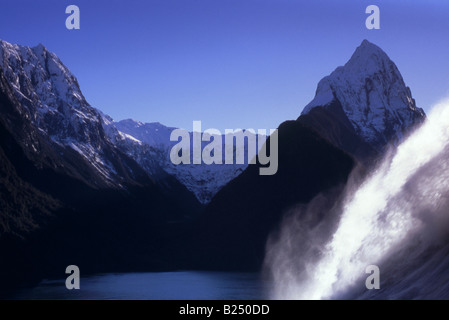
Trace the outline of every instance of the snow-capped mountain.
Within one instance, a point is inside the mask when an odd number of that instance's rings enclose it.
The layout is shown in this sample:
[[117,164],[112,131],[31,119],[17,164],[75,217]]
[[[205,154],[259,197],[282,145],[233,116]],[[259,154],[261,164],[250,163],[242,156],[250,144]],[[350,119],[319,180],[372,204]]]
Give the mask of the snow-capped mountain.
[[[118,147],[134,159],[146,170],[154,177],[158,180],[165,178],[161,170],[167,174],[172,175],[192,192],[193,192],[199,201],[204,204],[208,203],[217,192],[225,185],[245,170],[248,165],[248,160],[243,164],[234,164],[220,165],[214,164],[208,165],[204,163],[198,164],[190,164],[174,165],[170,159],[170,151],[177,141],[170,141],[171,132],[177,128],[167,127],[157,122],[153,123],[144,123],[130,119],[114,122],[110,118],[106,118],[104,123],[111,140],[115,142]],[[208,143],[202,141],[202,148]],[[245,153],[248,147],[245,144]],[[222,139],[224,145],[224,135]]]
[[[424,111],[416,106],[415,101],[412,97],[410,89],[406,85],[397,67],[382,49],[366,40],[364,40],[346,64],[338,68],[319,82],[314,99],[304,108],[302,115],[310,114],[316,107],[324,107],[324,109],[341,109],[355,132],[357,136],[372,148],[379,152],[383,151],[385,146],[390,143],[397,144],[412,127],[423,122],[425,116]],[[340,142],[340,147],[347,149]]]
[[[50,52],[41,44],[32,48],[18,45],[14,45],[4,41],[0,41],[0,67],[20,104],[29,119],[42,136],[45,136],[47,140],[60,148],[61,158],[64,153],[77,153],[83,160],[95,173],[75,169],[77,175],[83,176],[85,181],[95,186],[122,187],[123,183],[129,180],[139,180],[145,173],[137,167],[135,162],[122,154],[106,137],[102,124],[102,116],[100,112],[88,104],[81,91],[77,80],[56,55]],[[41,152],[36,144],[31,147],[37,155]],[[61,168],[66,166],[60,163]],[[73,164],[73,159],[69,159]]]
[[177,128],[172,127],[168,127],[163,125],[158,122],[149,123],[145,123],[137,121],[130,119],[126,119],[115,123],[115,127],[120,131],[133,137],[142,142],[159,149],[170,147],[174,144],[170,140],[170,136],[172,131]]

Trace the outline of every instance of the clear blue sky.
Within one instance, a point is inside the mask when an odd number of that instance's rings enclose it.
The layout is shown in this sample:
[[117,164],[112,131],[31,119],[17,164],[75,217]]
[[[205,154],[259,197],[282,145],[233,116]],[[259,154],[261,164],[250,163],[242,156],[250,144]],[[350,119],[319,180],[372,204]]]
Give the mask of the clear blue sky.
[[[193,120],[203,120],[203,128],[275,128],[284,120],[297,118],[306,104],[313,98],[318,81],[348,60],[355,49],[365,38],[383,48],[398,66],[418,105],[426,110],[435,102],[449,94],[449,1],[435,0],[371,1],[357,0],[319,0],[309,1],[287,0],[40,0],[7,0],[0,3],[0,38],[9,42],[32,46],[41,42],[51,51],[55,52],[77,77],[83,92],[90,104],[117,119],[132,118],[146,122],[158,121],[166,125],[191,128]],[[370,30],[365,29],[365,7],[371,4],[379,5],[381,12],[381,30]],[[79,5],[81,12],[81,29],[69,31],[65,27],[65,7],[70,4]]]

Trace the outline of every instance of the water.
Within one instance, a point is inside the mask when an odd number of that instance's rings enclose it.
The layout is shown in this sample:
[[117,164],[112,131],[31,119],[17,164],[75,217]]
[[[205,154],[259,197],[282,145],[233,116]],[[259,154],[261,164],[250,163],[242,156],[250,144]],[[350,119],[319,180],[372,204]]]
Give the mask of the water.
[[[267,259],[275,281],[274,298],[289,299],[328,299],[345,297],[368,298],[440,299],[449,297],[448,257],[449,213],[449,102],[444,102],[434,108],[423,126],[417,130],[393,152],[388,154],[376,170],[359,185],[349,185],[341,198],[337,200],[340,204],[329,209],[333,214],[322,213],[322,207],[312,206],[299,210],[285,222],[279,239],[271,245]],[[365,268],[370,265],[380,266],[382,277],[381,290],[368,291],[365,287]],[[309,229],[304,229],[304,216],[324,215],[328,218]],[[339,217],[332,227],[330,217]],[[326,232],[331,234],[327,239]]]
[[65,286],[65,279],[43,281],[36,287],[22,290],[13,296],[12,299],[79,299],[88,300],[92,299],[99,300],[207,300],[240,300],[267,299],[268,283],[262,280],[258,274],[250,273],[231,273],[221,272],[187,271],[182,272],[138,273],[102,274],[86,277],[81,277],[80,290],[67,290]]

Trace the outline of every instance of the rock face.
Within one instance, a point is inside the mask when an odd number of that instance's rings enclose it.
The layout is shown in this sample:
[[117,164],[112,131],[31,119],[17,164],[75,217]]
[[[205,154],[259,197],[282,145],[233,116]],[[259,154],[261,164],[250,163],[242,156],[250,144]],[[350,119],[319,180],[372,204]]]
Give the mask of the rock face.
[[[67,166],[61,165],[60,169],[80,178],[90,185],[100,188],[107,187],[121,188],[126,184],[138,182],[147,179],[146,174],[132,159],[123,155],[107,138],[103,129],[101,113],[89,105],[82,94],[76,79],[57,57],[42,45],[32,48],[10,44],[1,40],[0,45],[0,66],[5,76],[6,80],[13,90],[15,98],[23,109],[23,116],[30,120],[39,135],[45,138],[55,149],[60,148],[60,157],[72,165]],[[39,146],[30,142],[29,149],[37,154],[41,153]],[[79,170],[78,165],[87,165],[89,170]],[[80,158],[76,164],[74,158]]]
[[[406,85],[397,67],[381,49],[365,39],[344,66],[340,67],[319,82],[314,99],[304,108],[302,115],[309,115],[310,123],[324,136],[328,138],[336,145],[357,156],[361,156],[370,150],[379,153],[383,152],[388,144],[396,145],[415,127],[425,119],[424,111],[417,107],[409,89]],[[329,119],[336,119],[335,123],[329,123]]]

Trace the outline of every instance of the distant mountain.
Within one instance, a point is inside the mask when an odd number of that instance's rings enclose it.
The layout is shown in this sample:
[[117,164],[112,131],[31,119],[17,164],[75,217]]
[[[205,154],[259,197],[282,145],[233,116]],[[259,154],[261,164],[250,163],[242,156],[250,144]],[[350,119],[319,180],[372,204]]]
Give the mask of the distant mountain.
[[[244,164],[227,164],[225,165],[213,164],[208,165],[204,163],[198,164],[188,164],[174,165],[170,159],[170,151],[177,141],[170,141],[170,133],[177,128],[167,127],[159,123],[143,123],[129,119],[115,122],[111,119],[105,121],[106,129],[112,139],[121,150],[130,155],[134,159],[156,179],[165,179],[167,174],[174,177],[190,190],[202,204],[207,204],[220,189],[230,181],[236,177],[246,169],[248,165],[248,160],[246,159]],[[247,152],[247,141],[242,151]],[[155,167],[161,168],[163,172],[159,171],[155,172]],[[202,142],[202,148],[209,143],[207,142]],[[223,134],[222,141],[224,146],[225,140]],[[192,133],[189,134],[192,142]],[[234,149],[234,157],[236,152]]]
[[383,50],[365,39],[344,66],[340,67],[319,82],[314,99],[305,107],[299,120],[312,126],[321,134],[337,146],[362,159],[384,152],[387,145],[396,145],[412,130],[424,121],[425,117],[424,111],[416,106],[415,101],[412,97],[410,88],[406,86],[398,69]]

